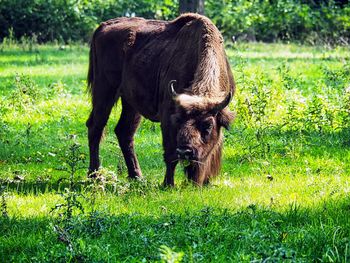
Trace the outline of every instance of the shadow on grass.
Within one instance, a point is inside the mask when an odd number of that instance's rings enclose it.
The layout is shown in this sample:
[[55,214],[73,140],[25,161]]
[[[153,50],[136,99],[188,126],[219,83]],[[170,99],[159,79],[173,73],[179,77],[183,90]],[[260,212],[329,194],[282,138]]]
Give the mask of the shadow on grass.
[[291,146],[291,143],[296,144],[309,150],[310,155],[319,156],[325,152],[341,153],[350,148],[350,128],[345,127],[336,131],[319,131],[315,129],[309,129],[309,131],[282,131],[280,126],[278,126],[267,127],[263,129],[259,138],[256,135],[256,130],[250,128],[246,129],[238,126],[232,128],[231,132],[225,134],[225,144],[232,145],[238,144],[248,147],[257,148],[262,145],[268,145],[268,153],[277,153],[287,146]]
[[84,53],[88,54],[88,47],[86,46],[75,46],[62,49],[57,46],[49,46],[47,45],[41,46],[39,44],[38,49],[31,51],[20,48],[9,50],[2,50],[1,53],[4,57],[12,57],[17,58],[21,56],[26,56],[45,55],[49,55],[57,57],[62,57],[62,55],[67,55],[79,53]]
[[256,57],[252,56],[251,57],[247,56],[248,57],[242,56],[244,57],[238,56],[230,56],[230,64],[234,67],[238,64],[243,60],[246,62],[253,63],[253,64],[266,63],[266,62],[276,66],[280,65],[283,63],[304,63],[302,62],[319,64],[323,62],[337,62],[342,61],[345,57],[345,59],[349,57],[346,57],[341,56],[335,57],[331,56],[322,58],[323,57],[291,57],[277,56],[273,57],[269,56],[260,56]]
[[67,242],[53,231],[53,225],[57,223],[52,217],[38,218],[0,218],[0,253],[4,262],[17,262],[26,259],[41,261],[66,261],[70,258],[81,257],[88,262],[108,262],[125,261],[129,262],[154,261],[160,259],[160,247],[165,244],[175,256],[177,252],[184,252],[184,262],[225,262],[232,261],[237,262],[266,261],[277,262],[286,260],[290,262],[303,261],[345,261],[350,259],[350,252],[348,248],[350,241],[350,198],[341,199],[328,201],[318,207],[306,208],[293,204],[283,212],[276,211],[272,208],[265,208],[252,205],[234,212],[210,207],[199,207],[198,210],[167,214],[164,209],[155,215],[127,214],[119,214],[115,215],[102,213],[94,217],[87,214],[75,217],[71,223],[71,227],[66,236],[70,239],[71,249],[66,247]]
[[[74,94],[81,94],[85,93],[86,89],[84,82],[86,79],[85,74],[83,75],[79,72],[72,72],[64,74],[47,74],[44,72],[39,75],[35,74],[36,75],[28,74],[31,80],[35,83],[41,87],[47,88],[47,89],[51,88],[50,85],[61,82],[66,85],[68,91]],[[15,72],[10,76],[0,76],[1,90],[0,96],[4,96],[9,95],[13,91],[15,86],[14,79],[17,73]]]
[[[33,181],[25,182],[27,181],[5,180],[0,180],[0,185],[4,187],[7,191],[11,191],[22,194],[35,194],[51,192],[57,192],[69,187],[70,183],[68,182],[68,178],[62,178],[55,181]],[[93,183],[87,180],[83,181],[79,181],[75,182],[74,190],[79,192],[86,188],[87,186],[91,186]],[[112,186],[108,187],[112,190]]]
[[[32,56],[23,60],[11,60],[3,62],[3,65],[9,67],[22,67],[33,66],[54,65],[77,64],[81,64],[86,65],[88,64],[87,53],[86,52],[86,56],[80,56],[80,54],[77,55],[72,53],[70,57],[61,57],[59,56],[59,52],[57,56],[52,56],[52,54],[48,55],[43,54],[39,55]],[[68,54],[63,54],[66,55]]]

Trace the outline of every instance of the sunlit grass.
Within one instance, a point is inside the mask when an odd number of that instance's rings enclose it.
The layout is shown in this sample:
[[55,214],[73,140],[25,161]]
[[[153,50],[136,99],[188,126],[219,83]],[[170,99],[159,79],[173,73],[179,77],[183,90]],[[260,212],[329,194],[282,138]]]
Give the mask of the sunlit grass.
[[[227,209],[233,213],[252,205],[263,208],[269,208],[275,211],[283,212],[291,206],[296,204],[306,208],[316,208],[325,203],[338,200],[349,196],[350,190],[350,183],[346,177],[335,174],[334,176],[324,175],[307,175],[297,174],[293,175],[279,174],[252,174],[251,176],[242,178],[233,178],[225,176],[215,181],[212,186],[203,189],[187,186],[179,186],[172,190],[164,191],[154,188],[146,189],[144,195],[128,194],[119,196],[112,192],[105,193],[97,199],[98,206],[114,215],[125,213],[131,214],[136,213],[147,216],[156,216],[162,209],[169,213],[175,213],[184,214],[189,211],[195,211],[202,207],[214,207],[218,209]],[[25,195],[13,193],[8,196],[8,208],[11,215],[17,217],[44,217],[51,216],[50,211],[56,202],[60,202],[61,198],[57,194],[49,192],[34,195],[29,192]],[[85,206],[89,206],[86,201]]]
[[[68,184],[69,173],[61,168],[67,161],[67,150],[74,141],[80,143],[82,152],[86,157],[88,153],[85,122],[90,112],[90,100],[86,90],[86,78],[88,59],[88,48],[84,46],[61,47],[56,45],[38,46],[32,53],[17,47],[0,51],[0,184],[5,187],[8,219],[0,218],[0,254],[8,261],[67,261],[77,253],[85,256],[86,261],[159,261],[159,247],[164,244],[175,251],[183,251],[185,262],[210,261],[220,262],[279,261],[283,258],[292,262],[326,261],[345,262],[350,260],[349,218],[350,166],[349,135],[343,103],[350,81],[348,73],[350,52],[346,47],[333,48],[258,43],[231,45],[227,51],[237,84],[237,93],[231,106],[237,113],[237,119],[225,136],[222,171],[210,186],[199,188],[187,183],[180,166],[177,170],[175,189],[165,189],[160,186],[165,172],[160,126],[144,119],[135,137],[135,145],[145,180],[134,184],[126,180],[127,173],[114,131],[120,112],[120,107],[114,107],[101,146],[101,163],[105,169],[115,175],[116,181],[108,182],[104,191],[99,191],[95,198],[95,207],[107,221],[101,223],[105,228],[99,237],[88,236],[92,229],[80,230],[86,226],[81,214],[75,211],[76,228],[72,234],[76,247],[71,252],[52,229],[58,215],[51,211],[54,206],[63,202],[64,198],[59,194]],[[85,209],[85,217],[91,210],[91,188],[86,181],[86,162],[74,177],[82,195],[80,199]],[[28,76],[32,81],[35,98],[25,101],[27,94],[17,96],[15,77]],[[295,109],[293,117],[288,109],[294,101]],[[248,101],[256,113],[249,114]]]

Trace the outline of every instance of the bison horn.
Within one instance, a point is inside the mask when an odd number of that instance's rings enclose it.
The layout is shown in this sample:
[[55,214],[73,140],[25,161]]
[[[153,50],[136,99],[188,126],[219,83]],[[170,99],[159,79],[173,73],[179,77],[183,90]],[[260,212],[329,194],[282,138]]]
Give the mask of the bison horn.
[[175,90],[174,87],[174,83],[178,82],[175,80],[170,80],[168,86],[169,90],[170,88],[170,92],[172,96],[172,97],[176,97],[178,95]]
[[221,111],[222,110],[230,103],[232,96],[232,92],[231,90],[224,100],[216,105],[215,106],[212,110],[212,111],[216,113],[217,112]]

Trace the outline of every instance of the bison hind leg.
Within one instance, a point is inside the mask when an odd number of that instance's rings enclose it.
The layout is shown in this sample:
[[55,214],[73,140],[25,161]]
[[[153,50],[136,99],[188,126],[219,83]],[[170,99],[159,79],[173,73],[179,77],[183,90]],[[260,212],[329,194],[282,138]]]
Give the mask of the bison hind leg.
[[136,111],[122,98],[122,110],[120,118],[117,125],[115,129],[115,133],[118,139],[120,147],[122,151],[126,164],[128,171],[128,177],[131,179],[141,178],[142,174],[137,157],[135,153],[134,146],[134,135],[138,127],[141,120],[141,115]]
[[93,85],[92,96],[92,110],[86,124],[88,131],[89,150],[90,156],[90,162],[89,166],[88,175],[92,175],[93,178],[100,166],[99,151],[99,147],[103,132],[109,118],[112,108],[115,104],[118,98],[118,90],[108,83],[105,78],[99,78],[94,81]]
[[108,101],[104,106],[98,105],[94,105],[93,109],[90,114],[90,116],[86,124],[88,128],[88,135],[89,145],[90,157],[89,174],[93,173],[100,168],[99,151],[99,147],[105,126],[107,122],[112,108],[114,104],[114,101]]

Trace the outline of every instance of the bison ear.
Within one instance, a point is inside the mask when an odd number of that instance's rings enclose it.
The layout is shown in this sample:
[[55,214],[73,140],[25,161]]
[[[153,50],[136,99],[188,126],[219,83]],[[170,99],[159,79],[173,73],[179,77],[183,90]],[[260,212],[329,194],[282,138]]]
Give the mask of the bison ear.
[[235,113],[234,113],[227,108],[225,108],[217,114],[217,120],[218,124],[220,127],[224,127],[225,129],[229,130],[230,126],[230,125],[233,121],[235,117]]

